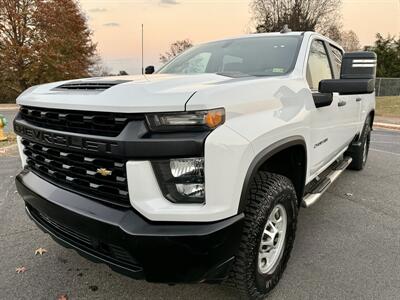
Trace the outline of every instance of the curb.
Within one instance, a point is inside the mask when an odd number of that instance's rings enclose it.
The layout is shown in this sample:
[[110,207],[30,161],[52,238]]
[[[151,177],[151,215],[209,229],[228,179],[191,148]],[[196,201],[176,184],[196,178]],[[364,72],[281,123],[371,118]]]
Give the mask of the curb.
[[17,105],[1,105],[0,103],[0,110],[3,111],[11,111],[18,110],[19,106]]
[[396,130],[400,131],[400,125],[387,123],[375,122],[374,122],[373,126],[378,128],[382,128],[387,129]]

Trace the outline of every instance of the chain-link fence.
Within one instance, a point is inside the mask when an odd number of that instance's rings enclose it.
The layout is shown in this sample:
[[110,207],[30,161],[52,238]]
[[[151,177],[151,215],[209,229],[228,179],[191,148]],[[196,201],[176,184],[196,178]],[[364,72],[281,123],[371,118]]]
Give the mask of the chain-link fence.
[[400,96],[400,78],[376,78],[376,96]]

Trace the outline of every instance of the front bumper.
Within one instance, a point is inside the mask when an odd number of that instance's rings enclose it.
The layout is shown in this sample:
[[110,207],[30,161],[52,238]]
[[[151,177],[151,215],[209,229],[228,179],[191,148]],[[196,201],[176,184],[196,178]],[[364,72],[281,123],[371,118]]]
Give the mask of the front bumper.
[[174,283],[185,282],[219,281],[225,278],[236,253],[240,241],[243,218],[243,213],[221,221],[205,223],[152,222],[144,218],[132,208],[113,207],[54,186],[31,172],[24,169],[16,178],[16,185],[19,192],[25,201],[27,213],[43,231],[47,232],[58,242],[66,247],[75,249],[80,254],[94,261],[106,263],[114,270],[137,279],[145,279],[152,282]]

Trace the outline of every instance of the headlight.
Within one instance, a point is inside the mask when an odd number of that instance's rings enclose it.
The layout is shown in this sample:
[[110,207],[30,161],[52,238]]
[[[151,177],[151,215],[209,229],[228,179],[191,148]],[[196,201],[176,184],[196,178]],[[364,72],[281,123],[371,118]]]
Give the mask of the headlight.
[[215,128],[224,123],[225,119],[225,110],[221,108],[217,109],[202,111],[183,112],[175,113],[170,113],[150,114],[146,115],[147,122],[149,126],[152,131],[157,131],[161,132],[170,131],[177,131],[200,130],[210,130]]
[[181,159],[176,159],[157,161],[152,162],[155,173],[161,189],[165,197],[172,202],[177,203],[204,203],[205,199],[204,172],[204,158],[183,158]]

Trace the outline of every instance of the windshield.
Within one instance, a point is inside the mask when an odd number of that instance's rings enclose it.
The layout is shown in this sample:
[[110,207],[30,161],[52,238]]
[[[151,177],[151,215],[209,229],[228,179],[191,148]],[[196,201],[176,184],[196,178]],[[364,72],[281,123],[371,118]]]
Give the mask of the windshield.
[[297,56],[299,45],[301,40],[300,36],[269,36],[265,37],[254,37],[221,41],[204,44],[190,49],[177,57],[161,69],[158,73],[181,74],[217,73],[223,75],[235,77],[246,76],[275,76],[287,74],[293,69]]

